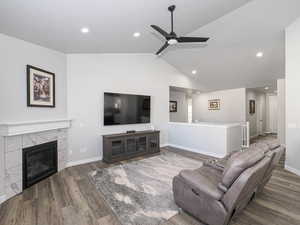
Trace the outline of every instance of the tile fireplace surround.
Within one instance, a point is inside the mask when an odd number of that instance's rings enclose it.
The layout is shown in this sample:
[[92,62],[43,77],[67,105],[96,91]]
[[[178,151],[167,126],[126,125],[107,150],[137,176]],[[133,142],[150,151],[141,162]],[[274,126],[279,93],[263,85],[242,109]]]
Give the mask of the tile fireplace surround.
[[0,203],[22,192],[22,154],[23,148],[31,147],[36,145],[43,144],[48,142],[57,141],[58,161],[58,172],[66,167],[68,153],[67,148],[68,137],[67,132],[71,124],[71,120],[66,119],[64,120],[40,121],[30,122],[12,123],[0,124]]

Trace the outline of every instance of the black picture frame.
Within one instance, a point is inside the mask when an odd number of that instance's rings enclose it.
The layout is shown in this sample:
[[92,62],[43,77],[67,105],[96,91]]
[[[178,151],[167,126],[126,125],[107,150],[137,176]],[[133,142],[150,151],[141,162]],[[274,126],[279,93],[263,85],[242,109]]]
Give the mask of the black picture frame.
[[[27,77],[27,106],[30,107],[43,107],[54,108],[55,106],[55,101],[56,97],[55,92],[55,73],[50,72],[37,67],[31,65],[27,65],[26,67]],[[45,77],[44,79],[50,81],[47,81],[48,89],[47,88],[47,93],[45,95],[45,91],[44,87],[40,87],[44,92],[44,100],[40,100],[40,101],[36,100],[35,93],[33,77],[34,76],[40,77],[41,80]],[[49,98],[49,99],[48,103],[45,99],[46,99]],[[42,97],[39,98],[42,99]],[[32,72],[34,71],[35,73]]]
[[208,110],[220,110],[221,100],[219,99],[211,99],[213,100],[208,100]]
[[251,114],[255,114],[255,110],[256,112],[255,107],[256,109],[255,104],[255,100],[249,100],[249,113]]
[[169,101],[169,112],[177,112],[177,101]]

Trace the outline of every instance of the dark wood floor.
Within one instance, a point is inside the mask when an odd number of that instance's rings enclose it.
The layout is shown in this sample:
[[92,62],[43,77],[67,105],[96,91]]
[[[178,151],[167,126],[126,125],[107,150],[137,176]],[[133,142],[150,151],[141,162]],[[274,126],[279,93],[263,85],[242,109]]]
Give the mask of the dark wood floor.
[[[97,191],[95,187],[90,181],[87,175],[89,171],[109,166],[101,162],[95,162],[66,169],[41,182],[26,190],[21,194],[7,201],[0,206],[0,225],[104,225],[121,225],[117,218],[109,207],[105,202],[101,193]],[[274,170],[274,174],[263,193],[252,202],[240,216],[231,223],[231,225],[293,225],[300,224],[300,177],[295,175],[280,168]],[[169,219],[164,225],[200,225],[197,221],[186,214],[182,212]],[[202,155],[171,149],[174,151],[185,156],[202,160],[209,158]],[[140,158],[133,160],[139,160]]]

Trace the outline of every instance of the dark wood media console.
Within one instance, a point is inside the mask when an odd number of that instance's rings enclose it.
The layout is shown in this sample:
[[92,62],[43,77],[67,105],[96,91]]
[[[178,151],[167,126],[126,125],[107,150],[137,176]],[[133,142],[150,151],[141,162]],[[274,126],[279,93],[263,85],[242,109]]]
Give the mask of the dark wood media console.
[[147,154],[152,154],[160,152],[160,138],[159,140],[160,131],[154,131],[140,131],[133,133],[126,133],[107,135],[103,135],[103,161],[109,163],[120,161]]

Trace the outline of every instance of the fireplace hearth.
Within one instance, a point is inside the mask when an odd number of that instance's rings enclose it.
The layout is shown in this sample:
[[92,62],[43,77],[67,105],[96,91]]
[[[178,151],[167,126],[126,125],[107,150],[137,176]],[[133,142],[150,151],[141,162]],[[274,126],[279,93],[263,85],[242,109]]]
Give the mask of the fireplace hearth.
[[26,148],[23,149],[23,190],[48,177],[56,173],[58,169],[58,165],[57,156],[58,156],[57,149],[57,141],[52,141],[54,142],[50,142]]

